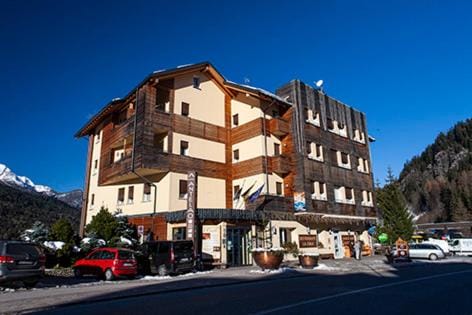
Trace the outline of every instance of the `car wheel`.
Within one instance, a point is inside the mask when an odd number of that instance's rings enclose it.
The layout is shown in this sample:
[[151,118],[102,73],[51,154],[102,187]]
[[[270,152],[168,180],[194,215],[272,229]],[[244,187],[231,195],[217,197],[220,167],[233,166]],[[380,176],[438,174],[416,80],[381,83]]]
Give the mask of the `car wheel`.
[[430,254],[429,257],[430,260],[434,261],[438,259],[438,256],[435,254]]
[[165,265],[160,265],[158,268],[158,272],[159,276],[167,276],[168,274],[168,273],[167,269]]
[[27,280],[23,281],[24,286],[28,289],[34,288],[37,284],[39,281],[36,279],[32,280]]
[[75,277],[78,278],[82,278],[83,274],[82,270],[78,268],[74,268],[73,271]]
[[114,280],[115,277],[111,269],[107,269],[104,274],[105,278],[106,281],[110,281]]

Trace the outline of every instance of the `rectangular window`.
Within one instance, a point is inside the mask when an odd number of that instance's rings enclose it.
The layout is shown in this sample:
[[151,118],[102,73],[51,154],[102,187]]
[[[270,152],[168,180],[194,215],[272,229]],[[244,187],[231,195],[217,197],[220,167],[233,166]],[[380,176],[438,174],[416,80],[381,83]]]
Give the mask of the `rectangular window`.
[[280,245],[283,246],[288,243],[291,242],[291,230],[287,228],[279,228],[279,235]]
[[94,169],[96,170],[98,167],[98,160],[95,160],[94,163]]
[[239,116],[238,114],[234,114],[233,117],[233,124],[234,126],[238,126],[239,124]]
[[350,188],[345,188],[345,196],[347,200],[349,200],[353,199],[352,189]]
[[147,183],[144,184],[143,193],[143,201],[146,202],[150,201],[151,199],[151,185]]
[[318,144],[316,144],[315,147],[315,152],[316,156],[318,159],[322,159],[322,146]]
[[180,180],[179,183],[179,199],[186,199],[187,197],[187,180]]
[[189,147],[189,143],[186,141],[181,141],[180,144],[180,154],[183,155],[188,156]]
[[92,194],[91,197],[91,206],[95,205],[94,204],[95,194]]
[[281,152],[280,151],[280,144],[274,143],[274,156],[279,156]]
[[233,157],[234,161],[239,161],[239,149],[237,149],[233,151]]
[[189,105],[190,107],[189,103],[183,102],[181,104],[181,115],[184,116],[189,116]]
[[312,151],[311,148],[312,143],[311,142],[307,142],[306,144],[307,154],[310,155]]
[[328,118],[327,121],[327,126],[328,130],[334,130],[334,121],[332,119]]
[[100,141],[101,132],[99,131],[96,135],[96,140],[97,142]]
[[172,239],[175,240],[185,240],[186,238],[186,227],[177,227],[172,229]]
[[280,196],[281,195],[283,194],[282,189],[282,183],[280,182],[276,182],[276,194]]
[[120,205],[124,203],[125,195],[125,188],[119,188],[118,191],[118,196],[117,201],[118,205]]
[[196,76],[194,76],[193,79],[193,87],[197,89],[200,89],[200,77]]
[[348,164],[349,162],[348,154],[347,154],[343,152],[341,152],[341,160],[342,164]]
[[128,204],[132,204],[134,201],[134,186],[129,186],[128,189]]

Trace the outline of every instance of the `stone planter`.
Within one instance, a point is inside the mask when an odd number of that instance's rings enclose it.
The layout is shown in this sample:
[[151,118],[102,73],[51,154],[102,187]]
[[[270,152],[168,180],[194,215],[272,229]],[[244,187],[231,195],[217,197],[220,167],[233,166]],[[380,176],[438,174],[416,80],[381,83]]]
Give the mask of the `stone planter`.
[[253,253],[252,251],[253,258],[256,264],[263,270],[269,269],[270,270],[278,269],[280,266],[283,260],[284,256],[284,252],[282,251],[254,251]]
[[305,269],[311,269],[317,266],[318,265],[319,255],[300,255],[298,256],[300,265]]

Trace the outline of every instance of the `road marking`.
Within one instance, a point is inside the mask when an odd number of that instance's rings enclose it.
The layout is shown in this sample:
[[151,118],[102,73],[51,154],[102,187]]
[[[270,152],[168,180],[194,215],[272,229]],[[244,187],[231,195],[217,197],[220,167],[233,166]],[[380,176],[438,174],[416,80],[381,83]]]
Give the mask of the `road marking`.
[[417,282],[432,279],[438,278],[467,273],[471,273],[472,270],[467,270],[463,271],[453,272],[430,276],[428,276],[407,280],[381,285],[354,290],[345,292],[323,297],[307,300],[274,308],[261,311],[254,313],[258,315],[268,314],[293,308],[305,305],[324,301],[334,299],[340,297],[361,293],[378,289],[397,286],[405,284]]

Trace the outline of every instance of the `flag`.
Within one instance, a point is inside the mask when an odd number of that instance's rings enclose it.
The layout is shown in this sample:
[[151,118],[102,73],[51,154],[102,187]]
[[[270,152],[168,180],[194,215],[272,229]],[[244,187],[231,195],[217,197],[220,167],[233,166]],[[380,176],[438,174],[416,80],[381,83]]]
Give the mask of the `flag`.
[[253,202],[258,198],[261,193],[264,186],[264,183],[262,186],[249,196],[249,202]]
[[241,193],[244,186],[245,181],[244,180],[241,186],[240,186],[233,199],[233,200],[237,200],[241,197]]
[[241,194],[241,198],[242,196],[245,200],[254,186],[255,186],[256,182],[256,180],[245,192]]

